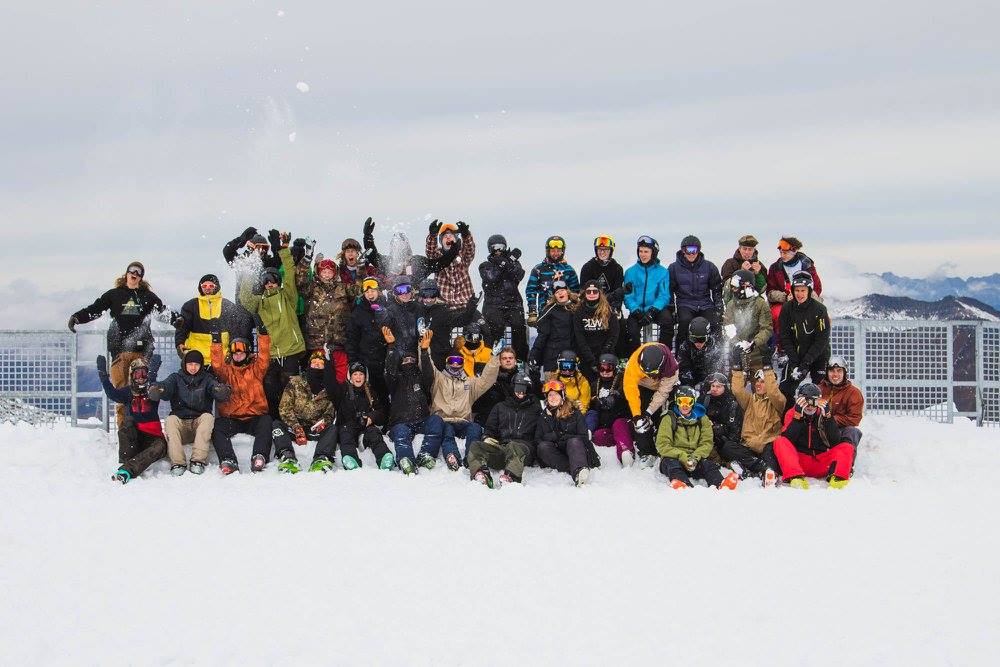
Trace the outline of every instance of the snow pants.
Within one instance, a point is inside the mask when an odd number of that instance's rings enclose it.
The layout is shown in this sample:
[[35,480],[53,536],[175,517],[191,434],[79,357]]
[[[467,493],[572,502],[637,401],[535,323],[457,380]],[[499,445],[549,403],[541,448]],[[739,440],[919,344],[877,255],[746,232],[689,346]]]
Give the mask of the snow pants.
[[779,468],[778,463],[774,455],[773,444],[769,443],[765,446],[763,452],[759,456],[752,450],[743,444],[725,440],[717,449],[723,461],[738,463],[744,470],[744,476],[760,477],[768,467],[777,472]]
[[572,437],[561,443],[546,441],[539,442],[537,448],[539,460],[547,467],[569,474],[575,480],[580,470],[588,466],[587,442],[582,437]]
[[168,454],[172,465],[185,465],[186,461],[184,448],[184,444],[193,444],[191,461],[205,463],[208,457],[215,419],[211,413],[204,413],[193,419],[183,419],[174,415],[169,415],[165,421],[165,432]]
[[494,308],[488,305],[483,308],[483,315],[495,339],[491,343],[491,344],[502,338],[506,327],[511,327],[511,344],[518,360],[526,360],[528,355],[527,330],[523,308],[509,309]]
[[226,460],[237,461],[232,442],[232,436],[238,434],[246,434],[254,436],[252,456],[260,454],[269,462],[272,445],[272,436],[273,421],[269,413],[244,419],[240,419],[232,417],[219,417],[215,422],[212,438],[213,446],[220,462]]
[[532,448],[531,442],[519,440],[513,440],[503,443],[496,444],[488,443],[482,440],[476,440],[468,446],[468,465],[471,478],[482,468],[506,470],[511,476],[520,481],[522,477],[526,461]]
[[305,353],[299,353],[294,355],[278,358],[273,356],[263,381],[265,394],[268,402],[269,412],[276,422],[279,418],[279,405],[282,394],[290,378],[300,373],[300,365]]
[[[627,451],[635,453],[631,425],[628,419],[622,417],[614,420],[610,428],[592,428],[593,438],[593,443],[598,446],[615,446],[617,459],[621,462],[622,454]],[[592,411],[587,413],[589,427],[591,422],[590,415],[595,414],[594,423],[596,427],[596,412]]]
[[813,455],[804,453],[797,450],[792,442],[783,436],[779,436],[774,443],[774,451],[781,469],[782,478],[786,480],[800,476],[804,476],[816,478],[824,478],[831,474],[846,479],[850,477],[854,454],[854,447],[848,442],[843,442],[826,451]]
[[132,478],[138,477],[151,465],[165,456],[167,451],[167,444],[163,437],[155,436],[139,431],[132,419],[126,416],[118,431],[119,447],[119,459],[120,467],[128,471]]
[[327,430],[333,433],[333,437],[328,439],[321,437],[313,459],[325,457],[333,462],[336,446],[340,446],[342,462],[344,456],[352,456],[357,462],[360,467],[362,463],[358,446],[359,440],[363,441],[363,445],[372,451],[378,464],[383,455],[390,452],[384,441],[380,429],[373,425],[362,429],[354,424],[332,425]]
[[389,435],[394,447],[397,462],[405,458],[409,459],[411,462],[415,460],[415,456],[413,448],[413,442],[414,438],[417,434],[424,433],[425,420],[414,422],[396,424],[390,428]]
[[440,452],[444,456],[453,453],[461,458],[455,437],[463,437],[466,442],[466,453],[471,442],[483,439],[483,427],[473,422],[463,420],[457,421],[447,421],[437,415],[432,415],[427,418],[424,428],[424,438],[420,453],[425,453],[435,459]]
[[718,465],[707,459],[700,459],[693,471],[688,471],[679,460],[671,458],[662,458],[660,462],[660,472],[666,476],[672,481],[679,480],[683,482],[688,486],[693,486],[691,478],[705,479],[709,486],[718,488],[724,478]]
[[[297,460],[293,444],[293,433],[290,427],[281,420],[275,420],[273,429],[275,456],[280,459],[287,458]],[[313,461],[321,457],[325,456],[332,461],[337,439],[336,426],[330,426],[317,435],[306,431],[306,437],[310,440],[318,442],[314,453]]]

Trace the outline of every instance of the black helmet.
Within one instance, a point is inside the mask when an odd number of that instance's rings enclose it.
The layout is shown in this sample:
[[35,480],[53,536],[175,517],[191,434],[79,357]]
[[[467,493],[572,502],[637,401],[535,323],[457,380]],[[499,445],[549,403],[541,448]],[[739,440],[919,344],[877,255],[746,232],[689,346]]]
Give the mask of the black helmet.
[[708,375],[705,380],[706,385],[710,385],[714,383],[718,383],[724,386],[729,387],[729,381],[726,375],[720,372],[715,372]]
[[546,257],[550,249],[555,248],[561,250],[565,256],[565,250],[566,244],[564,238],[557,235],[547,237],[545,244]]
[[615,246],[615,242],[613,237],[609,235],[601,235],[594,238],[594,246],[595,258],[599,248],[608,248],[610,252],[609,255],[609,260],[613,257]]
[[808,271],[799,270],[792,276],[791,283],[791,287],[803,286],[808,287],[811,292],[813,290],[814,284],[812,276]]
[[710,325],[706,318],[700,317],[696,317],[690,322],[688,335],[688,339],[692,342],[707,342],[710,334]]
[[470,343],[475,346],[482,342],[483,338],[482,326],[477,322],[471,322],[463,328],[462,334],[465,339],[466,343]]
[[428,277],[421,282],[419,288],[420,298],[437,298],[440,294],[436,278]]
[[658,376],[665,361],[664,345],[656,343],[645,346],[641,351],[638,358],[640,369],[648,376]]
[[658,243],[655,238],[644,234],[637,239],[637,257],[638,255],[638,248],[645,247],[652,249],[652,260],[658,259],[659,247]]
[[577,358],[576,353],[572,350],[565,350],[559,354],[556,362],[559,373],[568,375],[576,373],[577,368]]
[[271,267],[269,267],[264,269],[261,275],[261,286],[265,285],[270,282],[272,282],[280,286],[282,281],[278,269]]
[[677,387],[675,395],[675,399],[682,397],[686,397],[690,398],[694,401],[697,401],[698,395],[698,391],[692,387],[685,385]]
[[821,397],[821,391],[818,386],[810,382],[800,384],[796,391],[796,398],[805,398],[810,401],[815,401]]
[[745,269],[740,269],[734,273],[730,281],[732,291],[738,298],[745,299],[757,296],[756,285],[756,281],[753,273]]
[[506,240],[503,235],[496,234],[489,237],[487,244],[487,247],[490,253],[497,251],[506,252],[508,245]]
[[693,235],[688,235],[683,238],[681,242],[680,247],[682,250],[690,246],[698,247],[697,248],[700,253],[701,248],[701,242],[699,238]]
[[515,393],[523,393],[527,394],[532,386],[532,382],[529,375],[523,371],[519,371],[514,376],[512,380],[512,388]]
[[605,353],[600,355],[598,362],[598,370],[611,370],[612,372],[616,370],[618,365],[618,358],[613,354],[609,353]]

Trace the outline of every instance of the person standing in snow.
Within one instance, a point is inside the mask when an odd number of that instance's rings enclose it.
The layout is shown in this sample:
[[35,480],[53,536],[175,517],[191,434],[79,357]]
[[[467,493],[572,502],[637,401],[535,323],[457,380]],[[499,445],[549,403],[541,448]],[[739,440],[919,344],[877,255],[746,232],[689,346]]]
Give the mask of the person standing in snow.
[[596,281],[602,291],[606,296],[614,313],[620,317],[623,300],[624,273],[622,266],[613,257],[615,246],[614,238],[609,235],[600,235],[594,239],[594,250],[595,256],[584,264],[579,275],[580,282],[584,285],[590,281]]
[[735,490],[738,484],[738,477],[733,471],[724,476],[719,466],[711,461],[709,457],[713,448],[713,424],[705,414],[705,407],[697,401],[697,391],[688,386],[679,386],[671,411],[662,418],[656,441],[656,447],[661,457],[660,472],[669,478],[672,489],[685,489],[693,486],[691,478],[702,478],[713,488]]
[[719,271],[715,264],[707,260],[701,250],[701,241],[695,236],[689,235],[682,240],[680,249],[676,254],[676,259],[668,269],[670,277],[670,290],[676,309],[677,328],[676,333],[677,346],[686,339],[690,322],[697,317],[704,317],[709,323],[713,331],[719,331],[723,314],[722,283]]
[[541,414],[541,407],[531,388],[531,381],[526,373],[519,372],[514,375],[511,384],[512,394],[493,406],[486,421],[483,438],[472,442],[468,449],[468,464],[471,479],[482,483],[490,488],[495,488],[490,469],[503,469],[499,479],[503,483],[518,483],[522,481],[524,467],[533,460],[536,446],[534,439],[537,422]]
[[189,300],[181,308],[180,320],[176,329],[174,342],[179,356],[183,357],[188,351],[195,350],[201,354],[203,360],[210,355],[210,347],[213,334],[220,334],[223,345],[228,345],[230,338],[251,338],[253,329],[253,318],[245,308],[222,297],[219,278],[213,274],[206,274],[199,280],[198,287],[199,296]]
[[458,250],[453,259],[447,265],[437,264],[436,269],[437,285],[442,299],[452,307],[463,307],[474,294],[470,273],[470,268],[475,257],[476,248],[474,239],[467,224],[461,221],[455,224],[449,223],[440,224],[435,220],[430,224],[426,244],[426,255],[429,261],[436,262]]
[[613,354],[605,353],[599,358],[597,379],[591,388],[591,400],[590,407],[585,416],[586,423],[593,436],[593,443],[598,446],[615,446],[617,458],[623,467],[631,467],[635,458],[635,453],[628,404],[622,391],[623,373],[618,371],[618,359]]
[[563,384],[557,380],[548,380],[542,387],[545,405],[536,427],[535,436],[538,460],[545,466],[570,475],[577,487],[582,486],[589,481],[591,469],[600,466],[600,459],[590,439],[584,416],[566,396]]
[[830,319],[825,305],[813,297],[813,286],[811,273],[800,271],[792,277],[792,299],[783,303],[779,317],[779,331],[782,353],[787,356],[787,376],[781,388],[788,399],[788,408],[793,403],[797,385],[809,375],[815,384],[825,378],[827,363],[830,357]]
[[511,344],[519,358],[526,358],[528,350],[527,335],[523,302],[518,287],[525,274],[524,270],[520,262],[521,252],[519,248],[509,249],[505,237],[501,235],[489,236],[488,245],[489,256],[480,264],[479,269],[484,297],[483,314],[493,336],[498,339],[502,337],[506,327],[511,327]]
[[305,327],[304,334],[306,351],[310,353],[317,350],[324,351],[328,349],[332,367],[339,383],[347,379],[348,355],[346,351],[348,322],[354,305],[353,283],[344,284],[332,259],[323,259],[317,263],[315,275],[310,276],[310,266],[312,255],[311,249],[305,253],[298,263],[296,270],[296,289],[305,300]]
[[787,236],[780,239],[777,247],[780,257],[769,268],[767,274],[767,297],[771,306],[773,331],[777,334],[780,332],[779,319],[781,308],[792,296],[792,278],[800,271],[806,271],[812,276],[813,292],[819,297],[822,293],[822,284],[814,263],[812,259],[801,251],[803,244],[797,237]]
[[782,472],[783,478],[792,488],[809,489],[807,477],[826,478],[831,488],[842,489],[848,485],[854,458],[854,446],[843,438],[835,420],[829,413],[827,401],[821,397],[821,391],[814,383],[804,383],[797,388],[794,406],[786,412],[782,434],[774,441],[774,453]]
[[[720,269],[720,273],[723,283],[728,283],[734,274],[740,270],[749,271],[753,277],[753,286],[758,294],[765,294],[767,279],[767,271],[759,259],[757,250],[758,240],[752,235],[743,235],[738,242],[738,247],[733,256],[725,261]],[[727,303],[732,295],[731,291],[725,290],[723,296]]]
[[579,291],[579,279],[574,269],[565,260],[566,243],[562,236],[550,236],[545,243],[545,258],[533,268],[530,273],[525,292],[528,314],[526,325],[533,328],[541,317],[542,309],[554,295],[557,284],[561,283],[572,293]]
[[658,341],[670,347],[673,340],[674,322],[669,283],[669,272],[660,262],[658,255],[659,249],[657,240],[646,235],[638,237],[636,252],[637,262],[624,273],[624,304],[629,313],[626,323],[628,343],[622,348],[627,355],[631,355],[642,343],[642,328],[655,323],[659,328]]
[[111,479],[124,484],[140,475],[152,464],[164,457],[167,446],[158,413],[159,402],[150,398],[148,390],[151,383],[155,382],[161,359],[160,355],[153,354],[148,364],[143,357],[133,359],[127,370],[127,385],[120,388],[114,386],[109,379],[107,358],[102,355],[98,356],[96,362],[99,377],[104,391],[109,399],[124,406],[125,415],[118,429],[119,451],[119,467]]

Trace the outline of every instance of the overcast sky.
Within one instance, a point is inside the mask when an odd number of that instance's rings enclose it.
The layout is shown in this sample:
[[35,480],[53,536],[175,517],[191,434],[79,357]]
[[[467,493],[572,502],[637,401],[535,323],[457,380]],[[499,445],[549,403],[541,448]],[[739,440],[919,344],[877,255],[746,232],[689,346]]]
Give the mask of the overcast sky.
[[0,198],[5,274],[0,283],[0,328],[59,325],[109,285],[131,259],[142,259],[156,291],[172,305],[192,296],[199,276],[212,270],[228,281],[220,246],[248,225],[312,234],[329,253],[370,214],[379,224],[377,239],[386,247],[391,228],[402,226],[420,244],[430,217],[468,221],[480,242],[498,230],[536,262],[546,235],[559,232],[569,239],[569,260],[578,267],[588,258],[595,233],[614,233],[623,263],[632,263],[635,236],[651,232],[669,255],[686,233],[699,234],[709,257],[721,263],[744,232],[756,233],[768,263],[782,232],[802,237],[831,290],[855,297],[870,286],[849,277],[859,270],[923,276],[942,268],[961,276],[993,273],[1000,248],[1000,2],[767,2],[424,2],[218,2],[111,2],[7,3],[1,11]]

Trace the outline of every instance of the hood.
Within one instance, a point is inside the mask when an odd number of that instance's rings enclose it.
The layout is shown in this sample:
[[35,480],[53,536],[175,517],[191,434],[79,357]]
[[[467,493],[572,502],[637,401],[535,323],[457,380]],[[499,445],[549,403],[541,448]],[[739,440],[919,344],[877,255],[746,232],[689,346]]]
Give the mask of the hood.
[[698,421],[701,417],[705,416],[706,412],[705,406],[701,402],[696,402],[690,415],[687,418],[681,415],[676,404],[672,405],[671,410],[677,418],[679,424],[692,424]]

